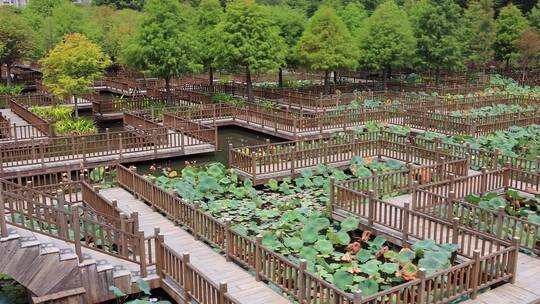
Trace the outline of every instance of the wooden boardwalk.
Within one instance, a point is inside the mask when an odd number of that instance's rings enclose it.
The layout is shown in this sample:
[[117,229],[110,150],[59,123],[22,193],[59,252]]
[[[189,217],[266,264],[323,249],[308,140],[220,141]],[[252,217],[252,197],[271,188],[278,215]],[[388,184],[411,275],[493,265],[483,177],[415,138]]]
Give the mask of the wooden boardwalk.
[[102,189],[100,192],[109,199],[117,199],[119,208],[127,213],[138,212],[140,229],[144,231],[146,237],[154,234],[154,228],[159,227],[165,236],[165,244],[176,250],[177,254],[190,253],[191,259],[191,263],[198,269],[216,283],[223,282],[227,282],[228,289],[228,293],[238,300],[242,303],[251,304],[270,304],[291,303],[271,289],[265,283],[255,281],[255,277],[239,266],[231,262],[227,262],[224,257],[215,251],[208,245],[202,242],[195,240],[192,235],[174,224],[163,216],[141,201],[132,196],[129,192],[121,188]]
[[36,138],[44,138],[48,137],[39,130],[31,125],[26,121],[9,109],[0,109],[1,115],[10,120],[11,125],[12,129],[12,132],[16,132],[16,134],[11,134],[11,138],[2,139],[1,142],[8,141],[12,141],[16,138],[22,140],[30,140],[29,135],[31,135]]

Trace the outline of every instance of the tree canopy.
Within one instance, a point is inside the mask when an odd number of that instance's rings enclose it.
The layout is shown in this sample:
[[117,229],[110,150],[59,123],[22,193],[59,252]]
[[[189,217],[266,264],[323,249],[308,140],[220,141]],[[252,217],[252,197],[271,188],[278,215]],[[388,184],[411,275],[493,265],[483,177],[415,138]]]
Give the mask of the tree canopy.
[[190,31],[188,19],[177,0],[146,0],[144,8],[145,16],[138,31],[127,45],[123,57],[124,62],[129,66],[146,71],[155,76],[161,77],[166,80],[167,100],[171,101],[170,90],[170,79],[175,76],[189,74],[198,71],[202,68],[197,53],[197,43],[193,35]]
[[469,61],[482,66],[492,60],[494,54],[493,45],[495,38],[495,24],[494,17],[493,0],[472,0],[464,14],[464,30],[465,52],[464,54]]
[[528,27],[528,22],[519,9],[515,5],[511,4],[501,9],[501,10],[496,22],[496,27],[497,31],[494,46],[495,54],[497,59],[506,61],[506,67],[508,67],[511,60],[516,59],[519,55],[516,43],[520,36]]
[[79,96],[89,91],[92,84],[95,80],[102,77],[104,69],[111,64],[109,57],[102,51],[100,47],[93,43],[83,35],[76,33],[66,35],[63,40],[50,51],[47,57],[40,61],[42,68],[44,85],[55,95],[63,98],[73,96]]
[[31,28],[24,18],[20,15],[8,8],[0,8],[0,64],[5,64],[8,70],[7,85],[10,86],[11,82],[10,70],[13,64],[28,59],[31,55],[34,49],[35,36]]
[[440,69],[454,70],[460,68],[463,64],[463,47],[461,39],[461,20],[460,7],[451,0],[421,0],[415,3],[411,9],[411,18],[413,27],[417,41],[417,58],[420,65],[437,70],[437,83]]
[[398,7],[393,0],[388,0],[377,8],[367,21],[365,31],[360,39],[360,61],[361,65],[370,69],[384,70],[384,79],[386,82],[387,74],[392,66],[399,67],[403,67],[408,65],[414,57],[416,42],[410,22],[406,13]]
[[353,47],[354,42],[345,24],[336,13],[334,9],[328,6],[322,6],[310,19],[306,28],[297,46],[299,59],[301,63],[311,70],[325,72],[325,91],[328,92],[329,88],[328,75],[330,71],[334,71],[340,69],[353,69],[357,66],[358,56],[357,48]]
[[223,19],[218,26],[220,41],[220,48],[219,52],[221,61],[232,70],[240,68],[244,68],[246,72],[246,81],[248,88],[248,96],[249,100],[253,100],[253,96],[251,80],[251,73],[255,72],[267,72],[275,70],[284,65],[286,52],[286,47],[284,39],[280,35],[280,29],[273,25],[271,19],[265,12],[254,0],[235,0],[229,4]]

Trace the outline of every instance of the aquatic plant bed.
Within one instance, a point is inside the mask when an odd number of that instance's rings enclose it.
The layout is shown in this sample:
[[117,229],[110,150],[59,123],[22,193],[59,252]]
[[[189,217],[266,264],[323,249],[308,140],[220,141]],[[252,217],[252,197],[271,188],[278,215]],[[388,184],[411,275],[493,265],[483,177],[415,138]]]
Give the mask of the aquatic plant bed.
[[378,131],[366,132],[361,128],[352,132],[336,134],[325,138],[309,140],[301,140],[275,144],[237,148],[230,150],[229,162],[231,167],[243,178],[249,178],[256,184],[261,184],[272,178],[279,179],[289,176],[297,176],[303,168],[315,171],[317,164],[324,164],[334,167],[347,166],[355,156],[365,159],[392,159],[406,163],[414,163],[422,165],[431,165],[446,162],[452,162],[452,173],[459,175],[467,175],[467,167],[465,163],[460,163],[459,160],[465,160],[465,157],[457,157],[434,149],[432,150],[418,147],[405,143],[404,137],[399,135],[387,136],[387,133]]
[[[424,299],[454,299],[470,294],[474,297],[477,290],[511,278],[513,266],[505,263],[513,261],[515,250],[512,246],[492,240],[501,251],[489,251],[489,246],[481,246],[482,250],[473,254],[473,249],[466,246],[458,247],[449,243],[458,244],[474,237],[479,244],[488,240],[479,235],[472,236],[465,230],[459,229],[457,234],[452,234],[452,225],[447,225],[446,240],[439,243],[429,240],[418,240],[413,232],[406,249],[388,242],[377,230],[358,230],[359,220],[354,217],[346,217],[341,223],[330,219],[328,200],[330,177],[339,178],[340,174],[333,168],[321,174],[323,186],[296,186],[292,189],[288,183],[273,181],[263,188],[254,188],[250,181],[240,182],[234,171],[225,169],[221,164],[212,164],[205,168],[187,167],[180,172],[166,171],[164,175],[142,177],[120,165],[118,171],[119,183],[135,193],[179,224],[185,225],[195,236],[223,250],[227,257],[255,271],[255,275],[277,286],[287,295],[303,303],[351,303],[354,297],[362,303],[374,303],[381,301],[411,303]],[[442,291],[448,286],[441,282],[447,282],[454,286],[449,293]],[[498,258],[501,262],[497,267],[489,266]],[[456,260],[464,261],[457,265],[451,266]],[[454,259],[453,251],[457,253],[458,258]]]
[[540,217],[538,205],[540,186],[540,175],[538,174],[511,168],[505,168],[489,172],[487,171],[471,176],[463,177],[419,187],[413,197],[413,203],[415,210],[449,221],[457,217],[461,224],[483,233],[487,233],[503,240],[510,240],[515,237],[519,237],[521,247],[525,250],[540,253]]
[[540,170],[540,161],[539,157],[540,149],[540,141],[538,141],[540,134],[540,126],[536,124],[525,126],[513,126],[503,131],[497,131],[492,134],[475,137],[471,136],[461,135],[448,136],[440,133],[430,132],[419,134],[414,138],[414,143],[420,146],[426,147],[439,146],[444,151],[459,156],[465,157],[467,153],[471,156],[471,169],[475,170],[479,170],[483,167],[494,169],[500,168],[508,163],[514,167],[533,172]]

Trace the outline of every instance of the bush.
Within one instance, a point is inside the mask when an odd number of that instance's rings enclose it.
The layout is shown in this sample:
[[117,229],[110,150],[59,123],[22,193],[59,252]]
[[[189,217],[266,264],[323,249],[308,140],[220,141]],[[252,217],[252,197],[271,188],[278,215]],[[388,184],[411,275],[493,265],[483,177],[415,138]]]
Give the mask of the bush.
[[97,133],[97,128],[94,121],[91,119],[86,118],[82,118],[77,120],[67,119],[59,121],[54,124],[55,131],[57,135],[86,135],[93,134]]
[[20,85],[17,85],[8,87],[1,85],[0,86],[0,95],[8,94],[9,95],[17,95],[21,94],[24,89],[24,87]]
[[33,113],[42,118],[48,121],[53,122],[71,119],[72,107],[68,106],[55,106],[51,107],[33,107],[28,109]]

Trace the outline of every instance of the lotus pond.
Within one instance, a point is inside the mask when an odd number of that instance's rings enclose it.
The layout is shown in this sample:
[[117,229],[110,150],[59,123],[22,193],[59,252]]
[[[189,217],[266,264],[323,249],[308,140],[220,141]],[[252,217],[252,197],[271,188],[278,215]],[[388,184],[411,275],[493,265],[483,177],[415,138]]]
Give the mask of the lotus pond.
[[430,140],[438,138],[444,143],[463,144],[469,143],[471,148],[484,150],[492,152],[499,148],[501,154],[507,156],[525,158],[529,160],[535,160],[540,151],[540,125],[531,125],[522,127],[518,126],[513,126],[504,131],[498,131],[493,134],[480,136],[475,138],[470,136],[461,135],[451,136],[433,132],[427,132],[418,135],[418,138],[424,138]]
[[233,229],[252,238],[261,234],[263,245],[295,262],[305,258],[309,270],[346,291],[362,290],[364,295],[370,295],[416,278],[419,267],[423,267],[430,273],[450,267],[453,263],[452,254],[457,250],[457,246],[452,244],[438,245],[432,240],[417,241],[410,249],[396,247],[381,236],[373,236],[371,231],[359,231],[359,219],[350,216],[341,222],[333,220],[330,215],[328,206],[329,200],[328,196],[331,177],[341,181],[353,178],[352,172],[364,172],[376,169],[355,159],[347,171],[330,168],[324,165],[318,165],[315,173],[303,169],[301,176],[293,180],[289,178],[282,181],[271,180],[263,187],[255,188],[250,180],[240,181],[235,172],[218,163],[201,166],[189,166],[179,171],[165,170],[159,175],[151,175],[145,176],[158,186],[174,192],[188,202],[199,205],[204,211],[208,212],[221,221],[230,220]]
[[535,111],[535,108],[530,106],[526,107],[516,104],[507,105],[505,104],[496,104],[494,105],[486,106],[478,108],[474,108],[466,110],[452,111],[448,114],[453,117],[469,118],[473,119],[478,118],[495,116],[505,114],[517,113],[521,113]]

